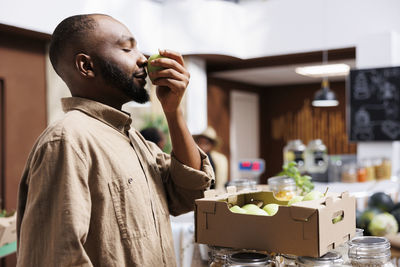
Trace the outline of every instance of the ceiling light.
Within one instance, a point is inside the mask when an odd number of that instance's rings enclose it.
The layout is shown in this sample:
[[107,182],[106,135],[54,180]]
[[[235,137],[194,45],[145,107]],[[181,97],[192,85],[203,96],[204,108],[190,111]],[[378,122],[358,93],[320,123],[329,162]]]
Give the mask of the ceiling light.
[[312,106],[317,107],[330,107],[337,106],[339,103],[336,97],[336,95],[331,89],[330,91],[328,79],[324,78],[322,82],[322,84],[321,89],[316,92],[314,98],[312,102]]
[[339,64],[329,64],[317,65],[311,66],[299,67],[295,69],[295,72],[301,75],[313,77],[323,77],[342,76],[347,76],[350,70],[350,66],[346,64],[341,63]]

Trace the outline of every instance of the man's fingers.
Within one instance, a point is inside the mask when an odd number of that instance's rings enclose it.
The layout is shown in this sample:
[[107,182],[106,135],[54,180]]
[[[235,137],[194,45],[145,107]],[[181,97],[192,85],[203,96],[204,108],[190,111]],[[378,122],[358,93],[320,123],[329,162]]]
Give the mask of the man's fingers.
[[185,90],[186,86],[182,81],[180,81],[168,78],[160,78],[154,81],[153,82],[154,85],[167,87],[173,92],[179,94],[183,92]]
[[170,69],[165,69],[160,71],[148,73],[151,80],[156,80],[160,78],[169,78],[174,79],[179,81],[183,81],[188,83],[189,78],[188,77],[188,76],[181,73],[173,69],[169,68]]
[[169,58],[171,58],[177,61],[180,65],[184,66],[184,61],[182,55],[179,53],[171,50],[163,49],[159,49],[159,54],[162,56]]
[[169,68],[174,69],[181,73],[183,73],[187,72],[186,69],[175,60],[171,58],[159,58],[151,61],[151,63],[153,66],[157,66],[165,68]]

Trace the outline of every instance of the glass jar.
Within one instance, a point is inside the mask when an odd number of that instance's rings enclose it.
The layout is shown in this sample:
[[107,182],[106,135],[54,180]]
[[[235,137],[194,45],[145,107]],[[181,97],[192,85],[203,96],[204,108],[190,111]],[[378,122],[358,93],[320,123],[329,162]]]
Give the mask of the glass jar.
[[363,161],[361,161],[358,163],[357,170],[357,181],[360,182],[366,182],[367,180],[367,169]]
[[354,163],[347,163],[349,164],[345,164],[342,169],[342,182],[347,183],[352,183],[357,182],[357,165]]
[[287,201],[293,198],[296,194],[297,187],[294,179],[286,176],[275,176],[277,177],[272,177],[268,179],[268,181],[269,189],[274,192],[275,199]]
[[316,139],[309,142],[307,146],[306,151],[305,161],[306,171],[312,174],[313,173],[325,173],[328,167],[328,160],[327,149],[326,147],[320,139]]
[[343,264],[343,261],[340,254],[334,251],[332,251],[327,253],[323,256],[319,258],[307,257],[298,257],[296,261],[298,267],[306,267],[317,266],[326,267],[339,266]]
[[[349,246],[349,242],[351,242],[351,240],[348,241],[338,246],[335,250],[337,252],[342,255],[343,262],[347,263],[349,262],[348,253]],[[354,238],[358,237],[363,236],[364,229],[358,228],[356,228],[355,234],[353,238]]]
[[370,181],[375,180],[375,168],[373,164],[372,160],[368,159],[365,159],[362,161],[364,166],[365,166],[366,170],[367,181]]
[[223,267],[231,267],[235,266],[236,267],[251,267],[255,266],[262,267],[270,267],[274,266],[274,262],[270,259],[268,255],[260,253],[252,252],[239,252],[229,255],[228,259],[228,263]]
[[235,186],[237,192],[244,190],[256,190],[257,188],[257,182],[254,180],[242,178],[240,179],[236,179],[229,181],[228,186]]
[[383,158],[382,160],[381,167],[383,175],[383,179],[390,179],[391,177],[391,169],[392,167],[391,160],[390,160],[387,158]]
[[284,163],[286,164],[289,162],[294,161],[297,163],[297,167],[301,174],[305,172],[305,158],[304,152],[305,154],[306,147],[302,142],[302,141],[298,139],[296,140],[292,140],[288,141],[287,145],[284,147],[283,152]]
[[341,181],[342,167],[342,161],[341,156],[337,155],[335,156],[331,156],[329,157],[328,176],[328,182],[339,182]]
[[239,250],[231,248],[214,246],[210,246],[209,259],[209,266],[212,267],[222,267],[226,265],[227,263],[228,256],[233,253],[235,253]]
[[369,236],[363,236],[354,238],[349,242],[349,246],[348,255],[352,266],[363,267],[395,267],[390,261],[391,257],[390,244],[387,238],[383,237]]

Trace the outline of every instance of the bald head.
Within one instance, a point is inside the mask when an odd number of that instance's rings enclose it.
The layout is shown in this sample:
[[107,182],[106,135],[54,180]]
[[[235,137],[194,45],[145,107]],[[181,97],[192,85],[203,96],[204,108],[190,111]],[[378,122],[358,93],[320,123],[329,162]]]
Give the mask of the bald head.
[[50,46],[50,60],[57,74],[64,80],[71,92],[72,96],[89,98],[118,108],[124,103],[132,100],[142,103],[148,101],[148,94],[144,87],[146,75],[145,66],[148,60],[137,48],[135,39],[127,27],[117,20],[107,15],[98,14],[75,15],[65,19],[54,30]]
[[77,47],[81,45],[84,45],[84,41],[88,34],[95,30],[97,23],[93,16],[95,15],[75,15],[65,19],[57,26],[52,35],[49,52],[50,60],[56,72],[60,75],[59,68],[59,62],[65,51],[66,51],[72,47]]

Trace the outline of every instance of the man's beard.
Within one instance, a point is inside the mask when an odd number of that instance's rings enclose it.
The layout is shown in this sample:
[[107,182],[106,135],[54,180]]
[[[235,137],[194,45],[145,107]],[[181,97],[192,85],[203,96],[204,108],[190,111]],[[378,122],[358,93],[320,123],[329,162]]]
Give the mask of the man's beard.
[[138,87],[134,82],[135,76],[129,77],[129,75],[123,72],[117,65],[98,57],[95,58],[95,63],[97,63],[100,69],[101,74],[106,83],[111,86],[123,92],[130,98],[134,101],[141,104],[148,102],[150,98],[148,93],[146,89],[142,87]]

